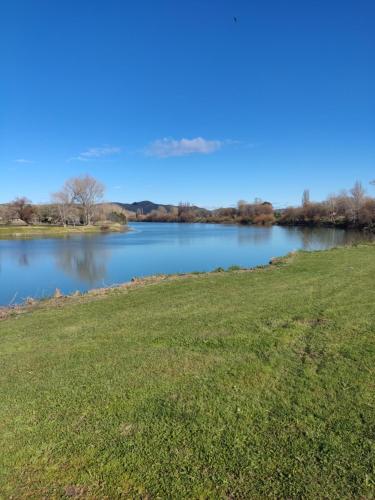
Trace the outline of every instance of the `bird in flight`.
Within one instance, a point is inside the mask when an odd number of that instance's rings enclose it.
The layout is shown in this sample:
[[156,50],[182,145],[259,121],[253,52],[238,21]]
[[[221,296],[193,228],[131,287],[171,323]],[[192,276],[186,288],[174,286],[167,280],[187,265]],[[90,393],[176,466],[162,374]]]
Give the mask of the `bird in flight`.
[[237,22],[237,17],[235,16],[234,15],[233,20],[236,24]]

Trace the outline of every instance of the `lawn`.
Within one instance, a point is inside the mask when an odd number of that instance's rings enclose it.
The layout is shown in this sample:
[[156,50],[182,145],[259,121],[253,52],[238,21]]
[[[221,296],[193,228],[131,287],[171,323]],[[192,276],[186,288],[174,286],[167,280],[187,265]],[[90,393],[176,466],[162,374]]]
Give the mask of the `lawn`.
[[115,232],[125,231],[127,227],[119,224],[114,224],[107,226],[106,225],[104,230],[103,227],[94,225],[84,226],[55,226],[45,224],[47,225],[32,225],[24,226],[0,225],[0,239],[29,237],[40,236],[61,236],[73,234],[92,233],[99,233],[104,231]]
[[43,307],[0,321],[0,374],[0,498],[9,498],[263,498],[267,496],[293,498],[374,498],[375,488],[375,246],[362,246],[310,253],[297,253],[282,264],[250,272],[224,272],[177,279],[91,298],[71,300],[61,307]]

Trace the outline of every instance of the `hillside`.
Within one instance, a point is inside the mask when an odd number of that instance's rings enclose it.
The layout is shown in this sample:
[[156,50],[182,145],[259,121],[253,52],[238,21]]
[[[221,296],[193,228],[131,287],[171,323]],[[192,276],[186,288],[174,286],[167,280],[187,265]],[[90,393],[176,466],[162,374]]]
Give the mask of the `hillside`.
[[[151,201],[144,201],[130,203],[114,202],[112,204],[118,205],[124,209],[135,213],[139,213],[145,215],[150,214],[153,210],[157,210],[163,208],[168,212],[172,212],[173,210],[179,208],[175,205],[167,204],[158,204]],[[193,206],[190,208],[204,211],[209,213],[209,210],[195,206]]]

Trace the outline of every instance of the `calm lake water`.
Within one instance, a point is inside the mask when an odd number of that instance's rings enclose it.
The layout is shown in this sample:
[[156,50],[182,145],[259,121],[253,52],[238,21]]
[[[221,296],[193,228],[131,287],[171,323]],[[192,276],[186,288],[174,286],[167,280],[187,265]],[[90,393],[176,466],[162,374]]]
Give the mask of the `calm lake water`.
[[65,238],[0,240],[0,304],[18,303],[29,297],[41,297],[51,295],[57,287],[65,294],[128,281],[135,276],[143,276],[161,273],[173,273],[197,271],[209,271],[219,267],[227,268],[232,265],[247,267],[268,263],[271,257],[284,255],[295,249],[322,249],[364,239],[363,233],[325,228],[244,227],[231,225],[148,223],[133,223],[131,232],[99,235],[72,236]]

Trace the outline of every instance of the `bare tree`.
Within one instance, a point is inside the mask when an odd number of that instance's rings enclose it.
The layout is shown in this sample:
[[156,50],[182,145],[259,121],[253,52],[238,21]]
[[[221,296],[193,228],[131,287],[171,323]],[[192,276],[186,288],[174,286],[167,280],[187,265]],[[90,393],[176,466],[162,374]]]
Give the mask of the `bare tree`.
[[310,191],[307,189],[306,188],[303,192],[302,199],[302,206],[305,207],[309,205],[310,203]]
[[356,181],[355,185],[353,187],[350,191],[351,194],[357,205],[363,203],[365,196],[365,189],[364,189],[362,184],[360,181]]
[[16,217],[27,223],[30,223],[35,213],[35,211],[31,203],[33,203],[28,198],[24,197],[18,197],[13,200],[10,204],[11,209]]
[[69,213],[71,209],[72,205],[72,201],[71,197],[69,193],[66,189],[60,191],[52,194],[52,202],[56,205],[58,213],[60,223],[65,227],[69,219]]
[[91,225],[95,211],[95,205],[103,198],[104,190],[104,185],[89,175],[73,178],[72,178],[65,182],[63,191],[67,193],[72,202],[77,204],[82,208],[84,223],[87,225]]
[[190,222],[193,218],[192,208],[190,202],[180,202],[178,206],[178,216],[180,221],[183,222]]
[[337,198],[334,194],[330,194],[332,195],[329,195],[326,201],[326,203],[328,214],[329,219],[333,224],[337,221],[336,220],[338,209],[338,203]]
[[0,224],[5,224],[9,223],[12,219],[15,216],[14,211],[10,205],[8,204],[2,204],[4,205],[0,205]]
[[356,222],[358,221],[359,212],[364,203],[365,199],[365,191],[361,182],[360,181],[356,181],[355,185],[353,187],[350,191],[352,197],[353,211],[353,221]]

